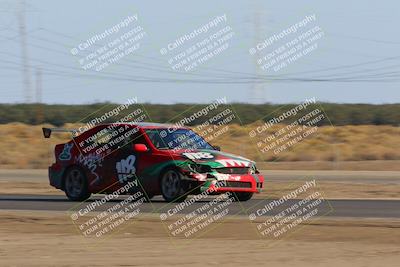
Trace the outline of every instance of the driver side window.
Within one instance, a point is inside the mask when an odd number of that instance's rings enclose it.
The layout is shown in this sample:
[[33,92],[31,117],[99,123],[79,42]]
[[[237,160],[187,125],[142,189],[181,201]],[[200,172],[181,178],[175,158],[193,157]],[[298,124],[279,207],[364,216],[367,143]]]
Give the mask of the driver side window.
[[144,134],[142,133],[138,130],[137,132],[131,135],[123,140],[123,148],[128,150],[132,150],[133,145],[136,144],[146,144],[144,145],[148,146],[146,139],[144,138]]

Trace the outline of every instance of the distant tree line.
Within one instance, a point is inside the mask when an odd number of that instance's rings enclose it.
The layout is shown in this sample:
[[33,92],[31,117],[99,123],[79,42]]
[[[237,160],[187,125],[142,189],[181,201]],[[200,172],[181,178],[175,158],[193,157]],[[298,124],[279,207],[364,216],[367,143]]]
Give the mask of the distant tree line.
[[[0,104],[0,124],[18,122],[35,125],[36,124],[47,123],[58,126],[68,123],[85,122],[94,117],[99,116],[119,106],[119,104],[107,103],[95,103],[97,104],[79,105],[57,105],[35,104]],[[301,111],[293,117],[297,118],[303,116],[308,113],[311,109],[322,109],[330,120],[323,120],[318,124],[323,125],[329,125],[330,121],[334,125],[389,125],[400,126],[400,104],[385,104],[381,105],[361,104],[343,104],[321,103],[319,104],[314,104]],[[232,109],[239,119],[241,124],[249,124],[259,120],[268,121],[288,110],[295,108],[297,104],[280,105],[276,104],[253,104],[234,103],[234,104],[221,106],[216,110],[211,110],[207,117],[217,114],[223,109],[228,108]],[[150,121],[155,122],[168,122],[173,123],[178,121],[184,117],[192,114],[206,106],[197,104],[174,104],[170,105],[162,104],[147,104],[139,105],[131,105],[128,109],[120,111],[119,118],[138,108],[142,108],[147,114]],[[198,124],[205,119],[201,118],[194,123]]]

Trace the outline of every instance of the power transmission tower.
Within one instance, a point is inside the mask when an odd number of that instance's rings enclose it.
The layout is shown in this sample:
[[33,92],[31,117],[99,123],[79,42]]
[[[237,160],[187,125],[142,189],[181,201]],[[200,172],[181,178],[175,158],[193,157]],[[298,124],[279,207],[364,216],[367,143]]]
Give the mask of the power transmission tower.
[[17,14],[18,21],[19,27],[20,42],[21,46],[22,69],[22,73],[24,86],[25,96],[25,102],[29,103],[30,101],[31,103],[31,81],[29,65],[28,52],[26,38],[26,17],[25,19],[26,11],[26,4],[25,0],[20,0],[19,5],[20,5]]
[[43,116],[42,94],[42,72],[40,68],[36,68],[36,111],[36,123],[38,124],[42,123],[44,119]]
[[[250,90],[250,102],[257,104],[263,103],[265,102],[264,89],[264,85],[265,84],[261,83],[254,82],[251,87]],[[261,14],[262,10],[259,2],[257,1],[255,4],[254,19],[253,24],[254,22],[254,42],[253,47],[255,47],[260,41],[261,27],[260,29],[261,21]],[[256,77],[262,76],[265,73],[262,73],[260,68],[257,62],[257,55],[253,55],[253,62],[254,64]]]

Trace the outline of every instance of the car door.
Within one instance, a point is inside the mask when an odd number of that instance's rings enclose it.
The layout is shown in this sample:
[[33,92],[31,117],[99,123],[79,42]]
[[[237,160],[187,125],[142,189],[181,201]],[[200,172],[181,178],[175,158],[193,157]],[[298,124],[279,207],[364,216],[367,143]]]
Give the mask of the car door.
[[118,148],[113,151],[111,157],[109,157],[107,161],[108,167],[112,177],[113,184],[112,188],[115,189],[125,185],[129,182],[133,182],[137,184],[136,188],[131,191],[146,190],[146,180],[142,173],[147,164],[146,164],[151,158],[151,150],[139,152],[134,149],[134,144],[143,144],[149,147],[145,138],[139,128],[130,127],[130,129],[124,132],[129,133],[125,136],[118,146]]

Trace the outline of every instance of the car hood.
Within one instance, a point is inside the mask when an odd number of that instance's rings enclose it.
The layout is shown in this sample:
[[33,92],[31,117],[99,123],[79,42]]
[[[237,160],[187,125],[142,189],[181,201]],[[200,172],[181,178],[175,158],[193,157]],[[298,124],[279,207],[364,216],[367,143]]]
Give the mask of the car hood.
[[233,167],[251,167],[254,163],[254,162],[246,158],[236,155],[228,153],[215,150],[189,150],[191,151],[183,150],[174,152],[180,157],[184,160],[189,160],[194,162],[198,164],[202,164],[209,165],[214,168]]

